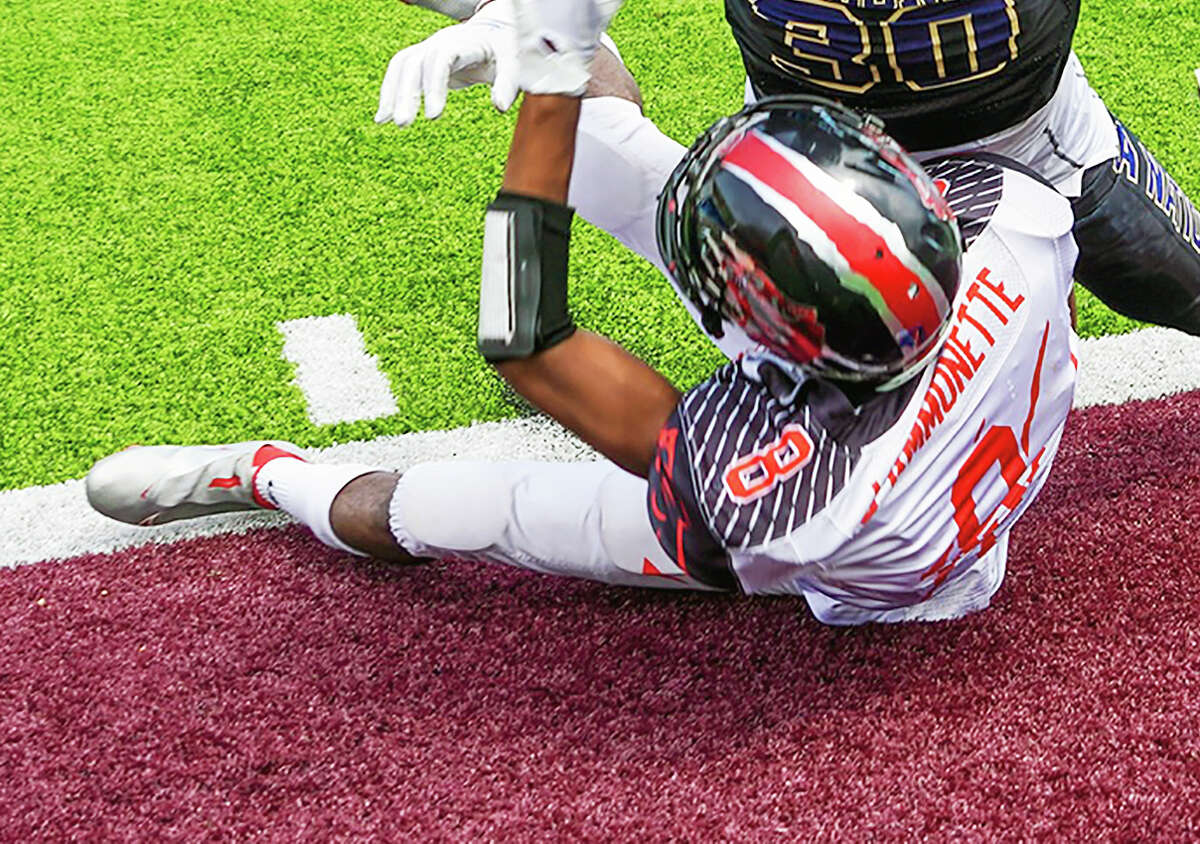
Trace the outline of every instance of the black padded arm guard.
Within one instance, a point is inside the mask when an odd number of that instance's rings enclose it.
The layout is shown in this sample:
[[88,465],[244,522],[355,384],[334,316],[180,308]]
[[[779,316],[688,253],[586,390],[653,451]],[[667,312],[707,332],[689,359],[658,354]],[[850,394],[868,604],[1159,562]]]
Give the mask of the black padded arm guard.
[[573,209],[560,204],[522,195],[501,191],[486,212],[478,332],[478,348],[485,359],[492,363],[529,357],[569,338],[576,330],[567,308],[567,287],[569,240]]

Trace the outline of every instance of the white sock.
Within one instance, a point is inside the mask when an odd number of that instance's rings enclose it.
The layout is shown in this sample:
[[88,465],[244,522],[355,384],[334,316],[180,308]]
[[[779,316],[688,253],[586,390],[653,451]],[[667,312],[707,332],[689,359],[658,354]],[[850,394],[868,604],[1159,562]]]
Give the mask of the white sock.
[[334,534],[330,519],[330,509],[335,498],[348,483],[365,474],[381,470],[377,467],[355,464],[319,464],[297,459],[282,457],[269,460],[259,471],[255,480],[256,489],[260,495],[309,528],[321,542],[331,547],[361,556],[367,555],[349,546]]

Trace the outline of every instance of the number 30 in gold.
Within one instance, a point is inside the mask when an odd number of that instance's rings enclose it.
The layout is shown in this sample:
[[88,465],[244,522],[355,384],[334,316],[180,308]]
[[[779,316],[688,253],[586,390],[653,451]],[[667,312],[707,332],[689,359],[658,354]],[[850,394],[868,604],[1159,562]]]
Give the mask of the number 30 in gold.
[[[749,0],[757,15],[784,27],[783,43],[789,52],[772,56],[773,63],[788,75],[800,76],[813,84],[844,93],[863,94],[880,82],[885,74],[916,92],[968,83],[995,74],[1017,57],[1020,26],[1013,0],[998,0],[964,13],[958,3],[947,8],[919,4],[899,9],[885,20],[861,20],[854,15],[846,2],[835,0],[801,0],[790,5],[787,21],[761,11],[762,0]],[[947,45],[956,45],[948,56]],[[809,16],[802,14],[805,8],[812,10]],[[886,63],[880,61],[877,54],[882,53]]]

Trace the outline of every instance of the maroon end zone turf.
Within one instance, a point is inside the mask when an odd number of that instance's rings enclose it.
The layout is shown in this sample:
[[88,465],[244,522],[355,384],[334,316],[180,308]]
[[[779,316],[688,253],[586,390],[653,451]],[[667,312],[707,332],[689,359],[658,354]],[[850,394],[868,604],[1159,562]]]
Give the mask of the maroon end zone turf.
[[503,569],[449,564],[409,570],[359,562],[325,551],[298,528],[38,565],[0,573],[0,839],[19,841],[33,836],[131,838],[420,836],[622,838],[1102,837],[1184,839],[1200,835],[1200,534],[1200,393],[1174,399],[1075,414],[1051,484],[1014,534],[1009,578],[991,611],[958,622],[845,630],[822,628],[794,600],[665,595],[570,583]]

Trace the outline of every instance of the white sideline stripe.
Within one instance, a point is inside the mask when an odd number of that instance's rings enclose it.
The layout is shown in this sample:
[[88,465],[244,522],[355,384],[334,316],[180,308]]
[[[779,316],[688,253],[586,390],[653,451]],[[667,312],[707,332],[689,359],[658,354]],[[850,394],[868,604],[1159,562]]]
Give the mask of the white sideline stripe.
[[1200,389],[1200,338],[1165,328],[1151,328],[1128,334],[1081,340],[1079,352],[1080,367],[1075,396],[1075,408],[1158,398],[1172,394]]
[[374,419],[395,414],[398,408],[387,378],[379,368],[377,359],[366,351],[364,339],[351,315],[341,314],[321,317],[310,317],[276,323],[284,338],[283,356],[296,366],[295,382],[306,398],[308,418],[316,425]]
[[[244,533],[259,527],[274,527],[287,523],[286,517],[276,513],[233,514],[151,528],[137,528],[108,520],[93,512],[86,503],[82,480],[73,480],[55,485],[0,492],[0,569],[22,564],[222,534]],[[596,454],[559,426],[542,418],[485,423],[447,431],[414,433],[340,445],[310,452],[316,459],[364,463],[397,470],[432,459],[507,459],[562,460],[594,459]],[[1200,340],[1166,329],[1148,329],[1133,334],[1082,341],[1080,351],[1081,367],[1075,407],[1120,403],[1200,389]]]

